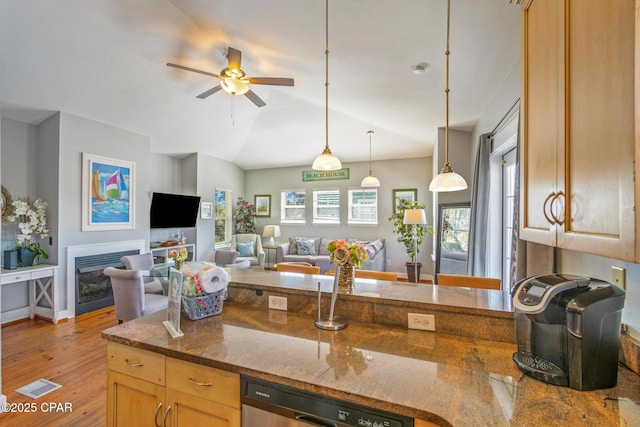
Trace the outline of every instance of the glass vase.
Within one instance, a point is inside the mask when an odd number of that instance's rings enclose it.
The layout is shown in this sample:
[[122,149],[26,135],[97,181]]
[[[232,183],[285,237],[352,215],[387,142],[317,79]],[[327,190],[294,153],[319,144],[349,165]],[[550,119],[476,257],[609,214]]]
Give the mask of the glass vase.
[[337,270],[338,278],[338,290],[343,293],[352,294],[354,290],[354,276],[355,272],[354,265],[350,264],[346,264],[338,266]]
[[180,270],[182,268],[184,260],[174,260],[174,268],[178,270]]

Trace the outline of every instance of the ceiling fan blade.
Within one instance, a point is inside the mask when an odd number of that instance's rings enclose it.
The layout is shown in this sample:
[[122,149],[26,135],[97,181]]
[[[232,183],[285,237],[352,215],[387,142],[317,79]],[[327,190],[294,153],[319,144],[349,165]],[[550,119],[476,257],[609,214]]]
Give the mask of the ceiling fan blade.
[[177,64],[172,63],[168,63],[165,65],[172,67],[180,69],[197,73],[213,77],[220,78],[222,78],[221,77],[215,74],[208,72],[188,67]]
[[198,95],[197,98],[202,99],[204,99],[217,92],[222,89],[220,85],[218,85]]
[[250,90],[245,93],[246,97],[250,100],[258,107],[262,107],[266,105],[266,103],[256,94],[251,90]]
[[238,50],[231,47],[228,47],[227,57],[228,59],[228,66],[229,70],[241,70],[241,51]]
[[294,86],[294,79],[290,78],[265,77],[264,77],[250,77],[248,81],[252,84],[270,85],[285,86]]

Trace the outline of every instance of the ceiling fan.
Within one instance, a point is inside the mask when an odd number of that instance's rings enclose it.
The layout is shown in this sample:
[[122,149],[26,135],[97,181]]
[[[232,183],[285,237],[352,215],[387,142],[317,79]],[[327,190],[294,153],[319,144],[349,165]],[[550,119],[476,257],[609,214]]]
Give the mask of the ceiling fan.
[[204,99],[217,92],[222,89],[233,95],[244,95],[258,107],[262,107],[267,104],[256,94],[249,87],[250,84],[254,84],[284,86],[294,86],[294,80],[290,78],[264,77],[247,77],[245,73],[241,68],[241,51],[228,46],[227,56],[228,62],[228,67],[221,70],[219,75],[212,73],[173,63],[167,63],[168,66],[205,75],[220,79],[220,84],[198,95],[197,98]]

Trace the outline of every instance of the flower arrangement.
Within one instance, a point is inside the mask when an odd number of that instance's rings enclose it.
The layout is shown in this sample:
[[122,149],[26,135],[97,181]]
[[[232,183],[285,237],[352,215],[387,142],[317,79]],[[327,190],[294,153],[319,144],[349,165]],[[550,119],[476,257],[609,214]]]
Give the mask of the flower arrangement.
[[255,225],[256,221],[254,209],[254,205],[247,201],[243,197],[239,197],[236,206],[236,212],[234,216],[234,220],[236,228],[238,234],[251,234],[255,233]]
[[46,227],[47,213],[46,211],[48,204],[40,199],[36,199],[32,205],[28,202],[17,200],[12,202],[13,209],[13,214],[8,218],[10,222],[19,221],[18,226],[20,231],[17,237],[18,246],[24,249],[29,249],[33,245],[30,241],[33,235],[37,235],[41,238],[47,238],[49,230]]
[[357,243],[349,243],[343,240],[332,240],[327,244],[327,249],[330,253],[330,258],[333,263],[340,266],[349,264],[358,268],[362,268],[365,260],[369,259],[368,253],[364,247]]
[[173,259],[174,263],[177,263],[182,262],[186,260],[188,256],[188,252],[186,247],[181,247],[179,250],[173,249],[168,252],[168,257]]

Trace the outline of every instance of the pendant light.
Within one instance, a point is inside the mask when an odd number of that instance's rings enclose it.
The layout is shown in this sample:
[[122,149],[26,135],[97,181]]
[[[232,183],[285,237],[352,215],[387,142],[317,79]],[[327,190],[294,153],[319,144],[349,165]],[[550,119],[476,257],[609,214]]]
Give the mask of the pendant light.
[[315,159],[312,165],[312,169],[317,170],[329,171],[330,170],[338,170],[342,168],[342,165],[339,159],[334,155],[332,153],[329,147],[328,124],[329,109],[328,108],[328,94],[329,90],[328,73],[328,57],[329,53],[328,46],[328,0],[325,0],[326,4],[326,44],[325,53],[326,61],[325,84],[325,148],[321,155]]
[[446,50],[445,54],[446,58],[446,87],[445,91],[446,97],[446,116],[445,139],[445,164],[439,175],[434,178],[430,184],[429,190],[433,192],[446,192],[463,190],[467,188],[467,184],[463,177],[453,171],[449,163],[449,75],[449,56],[450,52],[449,48],[450,38],[450,0],[447,0],[447,29]]
[[380,182],[378,178],[372,175],[371,160],[371,138],[374,133],[373,129],[368,131],[369,139],[369,175],[362,180],[360,186],[363,187],[380,187]]

